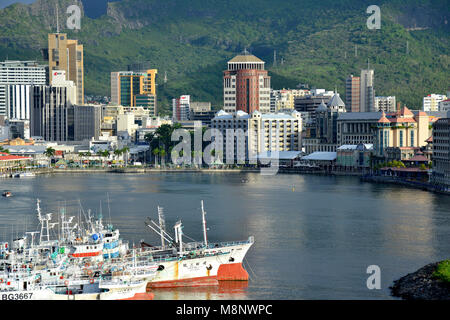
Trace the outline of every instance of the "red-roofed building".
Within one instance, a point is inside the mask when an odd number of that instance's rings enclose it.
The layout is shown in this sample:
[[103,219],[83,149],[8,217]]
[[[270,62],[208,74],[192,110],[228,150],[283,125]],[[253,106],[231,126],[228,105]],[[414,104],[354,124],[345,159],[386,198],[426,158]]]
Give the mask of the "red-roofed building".
[[25,166],[31,162],[33,158],[29,157],[26,157],[11,155],[7,153],[1,152],[0,153],[0,173],[5,173],[15,168]]

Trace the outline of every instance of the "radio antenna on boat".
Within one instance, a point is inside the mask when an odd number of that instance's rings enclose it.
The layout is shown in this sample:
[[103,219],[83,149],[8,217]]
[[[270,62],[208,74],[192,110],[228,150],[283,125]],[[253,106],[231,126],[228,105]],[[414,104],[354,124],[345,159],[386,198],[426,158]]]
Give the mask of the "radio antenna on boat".
[[206,213],[204,209],[203,199],[202,201],[201,199],[202,220],[203,226],[204,241],[205,245],[206,248],[208,246],[207,237],[206,219]]

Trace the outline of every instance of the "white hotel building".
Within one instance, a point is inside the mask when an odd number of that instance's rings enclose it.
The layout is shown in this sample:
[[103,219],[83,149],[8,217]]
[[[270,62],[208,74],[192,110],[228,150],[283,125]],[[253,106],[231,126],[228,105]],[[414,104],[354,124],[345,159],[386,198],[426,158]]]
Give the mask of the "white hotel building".
[[[220,151],[223,156],[223,161],[227,161],[227,163],[237,163],[245,154],[245,163],[259,154],[269,151],[301,151],[301,141],[302,123],[301,114],[295,110],[290,113],[268,113],[264,114],[258,111],[248,114],[242,111],[238,111],[234,113],[227,113],[221,109],[211,121],[211,129],[217,129],[221,133],[222,139],[222,150]],[[232,132],[235,136],[229,136]],[[227,138],[227,131],[230,133]]]

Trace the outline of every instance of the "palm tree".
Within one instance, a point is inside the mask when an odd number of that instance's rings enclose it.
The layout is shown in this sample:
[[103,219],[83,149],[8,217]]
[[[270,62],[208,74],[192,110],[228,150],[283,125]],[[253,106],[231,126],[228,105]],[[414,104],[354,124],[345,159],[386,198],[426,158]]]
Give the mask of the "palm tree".
[[44,154],[48,157],[52,157],[54,156],[56,152],[55,149],[54,149],[50,147],[48,147],[45,152]]
[[159,148],[158,149],[157,147],[153,149],[152,152],[155,157],[155,167],[157,164],[157,158],[160,151]]
[[166,153],[165,149],[161,149],[159,153],[160,153],[162,165],[165,166],[165,159]]

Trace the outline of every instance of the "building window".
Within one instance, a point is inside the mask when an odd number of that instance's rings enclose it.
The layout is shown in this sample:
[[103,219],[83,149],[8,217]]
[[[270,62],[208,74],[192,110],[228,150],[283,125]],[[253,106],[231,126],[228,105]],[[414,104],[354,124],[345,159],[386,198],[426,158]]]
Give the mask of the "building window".
[[403,130],[401,130],[400,133],[400,147],[403,147]]

